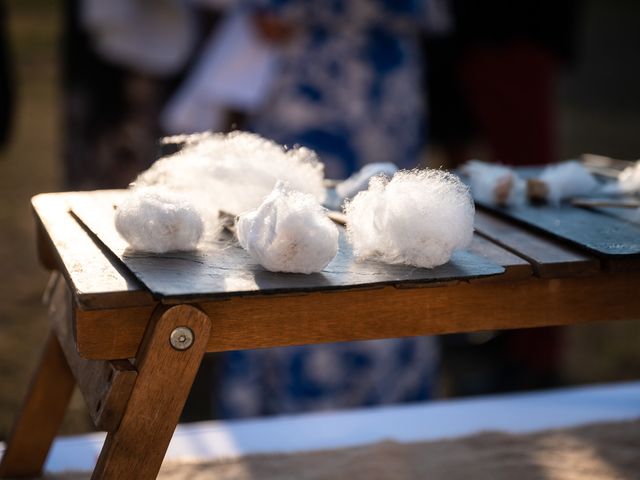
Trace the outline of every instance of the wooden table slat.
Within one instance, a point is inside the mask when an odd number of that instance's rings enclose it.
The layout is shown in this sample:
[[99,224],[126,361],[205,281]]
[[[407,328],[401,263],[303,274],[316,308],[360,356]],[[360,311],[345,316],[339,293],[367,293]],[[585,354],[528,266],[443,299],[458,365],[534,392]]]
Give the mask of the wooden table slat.
[[495,277],[491,277],[488,279],[480,279],[480,281],[509,281],[527,278],[533,276],[533,267],[530,262],[480,235],[476,232],[469,250],[477,255],[484,257],[502,266],[505,270],[505,274]]
[[478,209],[476,213],[475,230],[487,238],[526,259],[532,264],[536,275],[545,278],[592,274],[600,270],[600,261],[550,239],[529,232],[505,220]]

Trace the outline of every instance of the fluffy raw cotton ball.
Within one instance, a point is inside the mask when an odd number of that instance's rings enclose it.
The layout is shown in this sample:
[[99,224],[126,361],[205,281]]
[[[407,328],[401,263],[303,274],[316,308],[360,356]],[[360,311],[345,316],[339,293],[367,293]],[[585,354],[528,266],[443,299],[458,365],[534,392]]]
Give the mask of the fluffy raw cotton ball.
[[371,258],[390,263],[400,263],[429,268],[446,263],[454,251],[468,246],[473,236],[474,204],[468,189],[455,175],[436,170],[398,171],[390,181],[385,177],[374,177],[370,182],[368,190],[361,192],[350,202],[345,205],[347,220],[347,232],[356,256],[363,259]]
[[468,176],[471,191],[473,196],[478,202],[491,205],[506,206],[513,206],[523,204],[525,200],[526,183],[513,169],[500,165],[491,164],[477,160],[469,160],[462,168],[464,174]]
[[593,175],[578,161],[567,161],[555,165],[551,165],[546,167],[538,178],[529,181],[527,186],[529,197],[535,200],[541,200],[546,201],[554,205],[559,205],[562,200],[574,197],[583,196],[591,194],[598,190],[599,184]]
[[257,209],[243,214],[238,218],[236,232],[240,244],[267,270],[278,272],[312,273],[321,271],[335,256],[338,250],[338,240],[339,236],[337,228],[327,216],[324,209],[314,196],[293,190],[286,183],[278,182],[275,188]]
[[129,244],[133,250],[157,253],[163,253],[171,251],[188,251],[196,249],[204,229],[204,224],[196,208],[181,195],[157,187],[149,187],[129,190],[125,199],[118,207],[115,216],[115,225],[118,232]]
[[272,190],[278,180],[286,181],[293,189],[313,195],[320,203],[325,199],[324,178],[324,167],[312,150],[302,147],[287,149],[276,143],[249,132],[234,132],[227,134],[200,134],[174,139],[185,145],[177,154],[162,158],[135,180],[137,186],[159,185],[187,194],[200,209],[215,217],[219,209],[236,215],[257,207]]

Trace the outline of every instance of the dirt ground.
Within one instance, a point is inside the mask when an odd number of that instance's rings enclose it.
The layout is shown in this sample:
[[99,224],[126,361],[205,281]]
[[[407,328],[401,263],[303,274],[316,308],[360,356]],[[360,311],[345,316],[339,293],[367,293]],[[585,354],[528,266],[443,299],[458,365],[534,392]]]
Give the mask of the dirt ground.
[[[0,152],[0,349],[0,440],[5,439],[24,392],[47,330],[40,298],[48,276],[36,261],[33,223],[28,199],[36,193],[59,190],[60,167],[60,130],[58,46],[60,33],[62,2],[26,0],[10,0],[6,2],[9,13],[11,39],[15,57],[18,90],[18,108],[13,140],[9,148]],[[632,0],[592,0],[586,3],[582,41],[584,48],[576,67],[564,82],[560,93],[562,150],[565,159],[586,151],[627,158],[640,157],[640,66],[637,55],[640,48],[640,4]],[[638,347],[640,336],[640,321],[616,325],[592,325],[568,329],[564,376],[570,384],[640,378],[640,358]],[[63,428],[63,433],[87,431],[92,427],[77,394]]]

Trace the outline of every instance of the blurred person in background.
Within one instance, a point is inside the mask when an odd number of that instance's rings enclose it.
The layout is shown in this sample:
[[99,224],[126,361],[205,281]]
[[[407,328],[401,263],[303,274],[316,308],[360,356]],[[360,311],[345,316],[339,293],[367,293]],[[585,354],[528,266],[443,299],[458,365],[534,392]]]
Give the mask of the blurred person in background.
[[[450,35],[425,39],[424,48],[431,65],[425,86],[431,99],[429,133],[444,166],[454,169],[469,159],[474,143],[479,140],[488,153],[486,160],[509,165],[542,165],[558,161],[556,91],[561,68],[572,61],[579,8],[579,0],[511,2],[507,0],[453,0],[452,8],[455,27]],[[471,394],[553,387],[560,383],[559,373],[563,341],[562,328],[541,328],[489,334],[442,336],[444,366],[446,370],[450,394]]]
[[[314,149],[325,164],[328,178],[343,178],[371,162],[393,162],[404,168],[417,167],[424,144],[425,100],[422,90],[422,60],[418,42],[420,31],[446,28],[447,18],[440,2],[417,2],[292,0],[257,2],[255,19],[263,38],[280,46],[280,69],[275,76],[272,92],[263,105],[245,119],[247,128],[286,145],[300,144]],[[226,418],[288,413],[425,400],[433,396],[438,376],[438,352],[434,337],[321,345],[228,353],[220,371],[219,413]]]
[[[123,187],[157,157],[156,142],[161,133],[179,133],[224,127],[219,109],[242,99],[242,91],[227,88],[229,83],[244,85],[256,62],[265,61],[263,98],[246,104],[244,127],[281,143],[304,145],[317,151],[331,177],[344,177],[370,162],[394,162],[407,169],[417,165],[424,141],[424,105],[419,33],[429,27],[446,28],[446,16],[435,0],[420,2],[387,2],[382,0],[230,2],[219,29],[202,42],[207,30],[199,30],[201,15],[186,3],[167,0],[157,2],[84,0],[70,3],[67,32],[65,82],[67,122],[66,163],[69,188]],[[438,353],[434,338],[418,338],[225,353],[217,376],[206,366],[197,380],[194,395],[217,385],[216,415],[230,418],[423,400],[432,397],[437,377]],[[182,419],[198,419],[188,411],[195,407],[192,398]],[[239,12],[251,21],[233,22]],[[247,50],[238,47],[238,42],[248,42]],[[227,79],[230,70],[236,81]]]
[[159,119],[163,106],[188,68],[210,18],[206,11],[187,6],[185,2],[173,0],[144,1],[138,0],[67,0],[65,7],[65,25],[63,41],[63,103],[64,125],[63,157],[65,169],[65,186],[69,189],[123,188],[158,158],[158,140],[163,134]]
[[454,168],[469,159],[470,149],[478,139],[487,150],[488,160],[511,165],[539,165],[558,161],[556,91],[561,68],[572,62],[580,0],[542,1],[528,1],[489,0],[478,2],[471,0],[451,0],[455,28],[447,35],[425,38],[424,48],[430,64],[425,86],[430,96],[429,113],[432,120],[428,126],[432,143],[441,149],[444,166]]

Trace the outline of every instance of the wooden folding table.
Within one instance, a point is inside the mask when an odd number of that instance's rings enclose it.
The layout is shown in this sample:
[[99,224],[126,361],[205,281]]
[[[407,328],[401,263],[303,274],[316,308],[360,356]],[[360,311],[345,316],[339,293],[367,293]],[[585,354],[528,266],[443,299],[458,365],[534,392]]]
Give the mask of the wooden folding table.
[[[96,427],[109,432],[92,477],[98,479],[155,479],[204,353],[280,346],[570,324],[640,318],[640,256],[632,250],[608,255],[580,247],[579,242],[556,238],[524,226],[522,218],[512,222],[499,214],[477,211],[475,237],[469,251],[457,253],[449,264],[431,270],[355,261],[341,233],[341,252],[323,273],[310,275],[277,274],[264,271],[237,246],[222,243],[198,252],[157,256],[130,252],[113,228],[113,209],[122,191],[46,194],[33,198],[42,265],[56,272],[48,289],[51,332],[0,464],[0,478],[38,475],[76,384],[84,396]],[[632,237],[640,228],[631,221],[618,220]]]

